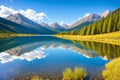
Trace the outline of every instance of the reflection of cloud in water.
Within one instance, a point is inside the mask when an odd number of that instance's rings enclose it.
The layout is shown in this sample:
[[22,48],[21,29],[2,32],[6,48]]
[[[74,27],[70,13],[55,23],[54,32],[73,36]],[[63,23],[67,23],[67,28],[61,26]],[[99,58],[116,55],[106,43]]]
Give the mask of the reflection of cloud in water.
[[27,52],[19,56],[15,56],[8,54],[10,53],[2,52],[0,54],[0,61],[1,63],[5,63],[10,62],[17,59],[24,60],[31,61],[35,59],[38,59],[45,58],[47,54],[43,51],[41,50],[33,50],[35,51]]

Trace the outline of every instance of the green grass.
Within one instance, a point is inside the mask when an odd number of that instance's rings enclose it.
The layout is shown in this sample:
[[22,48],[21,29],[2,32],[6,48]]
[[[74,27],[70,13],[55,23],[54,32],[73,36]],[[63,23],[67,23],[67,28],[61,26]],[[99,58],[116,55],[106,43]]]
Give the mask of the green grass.
[[86,69],[85,71],[83,68],[81,68],[75,67],[73,71],[69,68],[65,69],[63,72],[63,76],[62,80],[83,80],[87,75]]
[[111,44],[120,45],[120,31],[116,32],[115,32],[103,34],[91,35],[83,35],[85,36],[81,35],[54,35],[52,36],[56,36],[56,37],[70,40],[83,41],[91,41],[95,42],[106,43]]

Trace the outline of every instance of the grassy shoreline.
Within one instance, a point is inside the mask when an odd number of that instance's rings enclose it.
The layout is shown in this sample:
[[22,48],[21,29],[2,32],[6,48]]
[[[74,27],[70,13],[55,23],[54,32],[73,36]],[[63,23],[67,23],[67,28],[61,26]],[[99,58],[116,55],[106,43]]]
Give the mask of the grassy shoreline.
[[115,32],[103,34],[91,35],[83,35],[85,36],[81,35],[53,35],[56,37],[65,39],[69,40],[82,41],[91,41],[95,42],[106,43],[111,44],[120,45],[120,31],[116,32]]
[[0,36],[0,38],[11,37],[18,37],[31,36],[36,36],[38,34],[21,34],[9,33],[1,33]]

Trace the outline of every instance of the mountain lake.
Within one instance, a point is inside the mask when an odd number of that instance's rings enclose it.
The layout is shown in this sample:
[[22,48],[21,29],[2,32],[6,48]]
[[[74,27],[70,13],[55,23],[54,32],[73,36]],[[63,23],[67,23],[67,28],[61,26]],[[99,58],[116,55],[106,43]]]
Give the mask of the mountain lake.
[[45,78],[49,78],[51,80],[61,80],[62,76],[62,72],[67,68],[69,68],[73,69],[76,67],[80,67],[84,68],[87,72],[88,75],[87,76],[86,80],[91,80],[95,79],[97,80],[101,79],[102,73],[102,72],[105,68],[105,64],[106,64],[111,60],[115,58],[119,57],[120,53],[120,46],[115,45],[107,44],[93,42],[89,42],[71,41],[62,39],[50,36],[36,36],[32,37],[18,37],[4,38],[0,38],[0,80],[28,80],[23,78],[29,78],[34,75],[38,75],[45,79]]

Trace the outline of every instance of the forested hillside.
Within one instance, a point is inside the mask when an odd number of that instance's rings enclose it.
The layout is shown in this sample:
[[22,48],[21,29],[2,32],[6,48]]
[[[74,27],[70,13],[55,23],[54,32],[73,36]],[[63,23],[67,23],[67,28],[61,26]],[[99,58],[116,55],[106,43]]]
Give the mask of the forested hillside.
[[78,35],[78,34],[83,35],[89,35],[100,34],[113,32],[118,31],[120,31],[120,8],[118,9],[113,12],[107,17],[102,19],[97,22],[94,23],[87,26],[85,26],[81,29],[76,31],[77,30],[74,30],[70,32],[64,32],[59,34],[65,34]]
[[0,17],[0,32],[3,33],[9,32],[18,33],[36,33],[34,32],[38,33],[38,31],[31,28],[27,28],[27,27],[13,22]]
[[[17,33],[21,34],[19,33],[30,34],[54,34],[55,32],[46,28],[43,27],[38,24],[31,21],[30,25],[27,25],[22,24],[11,21],[4,18],[0,17],[0,33],[11,33],[9,32],[13,33]],[[27,24],[27,22],[25,23]]]

